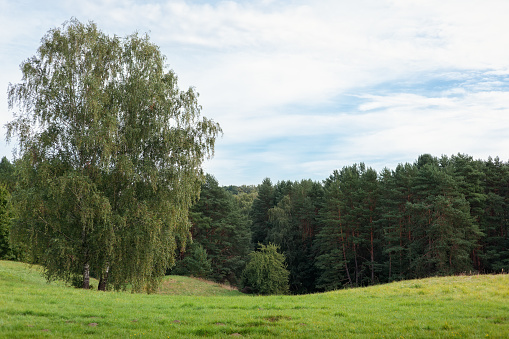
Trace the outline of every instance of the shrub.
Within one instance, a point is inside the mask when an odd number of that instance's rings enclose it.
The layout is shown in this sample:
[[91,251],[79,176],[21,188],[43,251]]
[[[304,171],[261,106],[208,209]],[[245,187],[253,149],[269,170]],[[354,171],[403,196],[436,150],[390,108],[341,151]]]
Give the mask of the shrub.
[[273,244],[262,245],[259,251],[249,253],[249,261],[242,274],[241,288],[252,291],[253,293],[266,295],[271,294],[286,294],[289,290],[289,276],[290,272],[286,269],[285,256],[278,252],[279,247]]

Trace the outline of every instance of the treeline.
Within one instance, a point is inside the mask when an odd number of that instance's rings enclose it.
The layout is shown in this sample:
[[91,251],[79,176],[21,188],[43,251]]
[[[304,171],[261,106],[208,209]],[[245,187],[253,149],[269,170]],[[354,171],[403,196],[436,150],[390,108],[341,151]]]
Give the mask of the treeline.
[[[379,173],[361,163],[345,167],[335,172],[321,183],[305,179],[299,182],[281,181],[274,184],[267,178],[258,186],[256,192],[251,188],[219,187],[213,177],[208,176],[206,184],[202,188],[202,199],[193,209],[192,218],[194,243],[182,258],[206,256],[211,267],[206,276],[222,282],[238,283],[247,253],[260,245],[275,244],[286,257],[291,293],[307,293],[351,286],[361,286],[413,278],[474,272],[495,273],[509,270],[509,241],[508,230],[509,208],[509,164],[498,159],[476,160],[467,155],[443,156],[439,158],[426,154],[420,156],[414,163],[400,164],[394,170],[384,169]],[[190,260],[178,263],[176,270]],[[246,207],[253,198],[250,208]]]
[[[400,164],[394,169],[384,169],[379,173],[361,163],[345,167],[334,172],[321,183],[309,180],[272,182],[267,178],[258,186],[235,186],[221,187],[213,176],[207,175],[201,188],[200,199],[190,210],[190,237],[194,240],[184,248],[178,248],[176,266],[167,273],[197,276],[224,283],[245,287],[251,277],[246,277],[245,269],[254,251],[274,245],[284,255],[289,275],[289,291],[299,294],[439,275],[470,273],[496,273],[509,271],[509,164],[498,159],[476,160],[467,155],[443,156],[439,158],[424,153],[413,163]],[[8,194],[16,184],[13,178],[14,167],[3,158],[0,168],[2,182],[1,207],[7,206]],[[8,213],[1,212],[0,253],[9,258],[22,257],[22,253],[8,245]]]

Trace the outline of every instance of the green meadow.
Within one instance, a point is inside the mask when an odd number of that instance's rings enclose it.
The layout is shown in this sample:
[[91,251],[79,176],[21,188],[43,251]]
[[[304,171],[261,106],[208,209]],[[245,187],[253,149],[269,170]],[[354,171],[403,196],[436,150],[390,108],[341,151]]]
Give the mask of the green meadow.
[[255,338],[274,337],[321,338],[509,338],[509,275],[490,275],[443,277],[399,282],[369,287],[300,296],[250,296],[217,284],[184,277],[172,276],[166,277],[157,294],[132,294],[128,292],[102,292],[72,288],[57,282],[48,284],[37,269],[21,263],[0,261],[0,336],[4,338],[38,338],[51,337],[66,338],[87,337],[110,338],[197,338],[204,337],[225,338],[234,336]]

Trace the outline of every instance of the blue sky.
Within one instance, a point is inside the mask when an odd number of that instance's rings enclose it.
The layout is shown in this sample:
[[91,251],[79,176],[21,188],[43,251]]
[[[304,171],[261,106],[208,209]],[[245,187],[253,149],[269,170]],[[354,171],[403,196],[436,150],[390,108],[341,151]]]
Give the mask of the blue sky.
[[[507,0],[365,0],[357,1],[327,0],[179,1],[163,0],[133,1],[108,0],[54,1],[0,0],[0,89],[0,122],[2,126],[13,117],[7,106],[7,85],[21,81],[19,63],[36,53],[42,35],[74,16],[83,22],[92,20],[106,33],[124,36],[135,31],[148,33],[168,59],[169,67],[176,71],[181,89],[193,86],[199,92],[203,115],[220,123],[225,135],[217,141],[215,157],[205,164],[205,170],[215,176],[221,185],[259,184],[267,176],[273,181],[306,179],[323,180],[337,169],[360,162],[379,170],[385,167],[394,168],[398,163],[413,162],[422,152],[437,155],[463,153],[482,159],[498,156],[506,162],[509,158],[509,5]],[[12,157],[13,144],[6,144],[3,137],[0,141],[0,156]]]

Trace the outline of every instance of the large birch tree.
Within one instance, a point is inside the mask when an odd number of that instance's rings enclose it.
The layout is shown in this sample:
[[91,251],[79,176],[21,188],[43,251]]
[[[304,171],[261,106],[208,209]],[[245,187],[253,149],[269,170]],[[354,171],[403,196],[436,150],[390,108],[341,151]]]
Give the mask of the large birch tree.
[[123,38],[109,36],[100,31],[94,23],[85,24],[73,19],[59,28],[52,29],[43,37],[36,55],[21,63],[22,82],[8,86],[9,107],[15,117],[8,125],[8,138],[17,137],[20,172],[18,190],[14,194],[17,217],[13,230],[15,238],[30,245],[32,262],[43,265],[48,279],[63,279],[89,289],[89,277],[92,272],[100,279],[100,289],[105,289],[108,283],[118,290],[131,283],[133,290],[153,290],[168,267],[173,265],[177,239],[187,239],[189,234],[188,210],[199,195],[200,185],[203,179],[202,162],[213,154],[215,139],[222,132],[218,124],[201,116],[201,108],[197,102],[198,94],[191,88],[184,92],[177,87],[177,76],[165,66],[166,58],[147,35],[134,34]]

